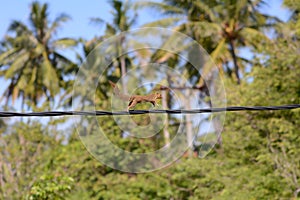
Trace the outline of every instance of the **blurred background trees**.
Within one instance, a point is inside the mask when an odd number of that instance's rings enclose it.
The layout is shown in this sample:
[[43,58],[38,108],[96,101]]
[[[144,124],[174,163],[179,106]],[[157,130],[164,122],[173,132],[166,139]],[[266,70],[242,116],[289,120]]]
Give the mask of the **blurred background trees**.
[[[71,96],[75,73],[95,46],[98,43],[117,33],[131,29],[141,9],[146,11],[153,10],[161,12],[160,19],[143,26],[159,26],[168,27],[189,35],[203,46],[219,68],[225,84],[228,105],[276,105],[300,103],[300,61],[299,57],[300,37],[299,3],[289,0],[282,2],[291,12],[291,17],[287,22],[283,22],[274,17],[261,13],[261,6],[268,2],[260,1],[215,1],[166,0],[159,2],[144,1],[138,3],[110,0],[113,20],[109,23],[94,15],[93,21],[105,25],[105,33],[91,38],[58,38],[58,28],[70,19],[65,13],[60,15],[51,22],[48,4],[33,2],[30,7],[28,22],[12,21],[0,47],[0,76],[9,82],[8,87],[3,89],[2,102],[14,109],[16,102],[20,102],[22,108],[46,110],[56,109],[53,102],[60,97],[61,103],[66,109],[71,109]],[[0,151],[0,199],[202,199],[229,199],[233,197],[237,199],[290,199],[300,197],[300,113],[298,109],[290,111],[246,112],[227,113],[222,140],[205,158],[184,157],[165,169],[145,174],[133,174],[118,172],[100,163],[89,154],[80,141],[73,127],[59,129],[60,119],[44,122],[34,119],[25,121],[1,122]],[[98,119],[104,129],[110,129],[113,133],[109,138],[120,147],[132,152],[146,152],[164,146],[168,140],[172,139],[175,126],[170,126],[158,135],[147,140],[136,140],[123,136],[109,118],[104,117]],[[162,51],[134,55],[128,54],[115,61],[110,67],[116,73],[106,72],[106,79],[119,80],[129,67],[135,65],[136,56],[148,56],[152,61],[166,63],[171,67],[178,64],[178,58]],[[111,94],[111,89],[106,80],[98,80],[98,76],[88,78],[99,83],[96,93],[96,109],[108,109],[108,98]],[[187,70],[188,77],[195,86],[202,87],[204,83],[200,76],[192,70]],[[126,49],[123,39],[112,48],[120,54]],[[64,54],[62,50],[77,51],[77,61],[73,60]],[[254,59],[248,60],[242,53],[246,48]],[[167,91],[168,100],[163,104],[172,107],[172,100]],[[210,95],[201,90],[204,99]],[[269,37],[269,31],[275,32],[273,36]],[[164,139],[163,132],[171,138]],[[127,91],[126,82],[122,90]],[[203,71],[209,75],[212,71]]]
[[21,98],[22,102],[22,108],[27,101],[36,106],[36,105],[45,99],[47,102],[53,101],[55,96],[66,87],[67,83],[66,76],[68,76],[72,68],[76,64],[61,54],[60,50],[76,45],[76,40],[69,38],[62,38],[54,39],[57,29],[61,27],[64,23],[70,19],[66,14],[61,14],[50,23],[49,17],[48,4],[41,4],[37,2],[31,3],[31,5],[28,25],[20,21],[13,21],[8,29],[8,33],[2,43],[1,46],[2,53],[0,59],[1,71],[1,75],[10,82],[4,93],[7,104],[9,99],[11,99],[13,104],[17,98]]

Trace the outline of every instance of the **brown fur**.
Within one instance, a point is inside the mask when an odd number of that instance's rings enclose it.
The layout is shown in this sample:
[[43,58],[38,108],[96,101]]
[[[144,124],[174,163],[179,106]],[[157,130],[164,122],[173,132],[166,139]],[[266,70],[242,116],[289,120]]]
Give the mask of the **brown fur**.
[[116,84],[110,81],[109,82],[114,89],[114,94],[118,96],[121,99],[125,101],[129,101],[128,108],[127,108],[128,110],[134,107],[136,104],[144,102],[149,102],[154,106],[156,105],[156,101],[159,99],[162,99],[162,95],[159,93],[152,94],[146,95],[134,95],[130,96],[125,94],[122,94]]

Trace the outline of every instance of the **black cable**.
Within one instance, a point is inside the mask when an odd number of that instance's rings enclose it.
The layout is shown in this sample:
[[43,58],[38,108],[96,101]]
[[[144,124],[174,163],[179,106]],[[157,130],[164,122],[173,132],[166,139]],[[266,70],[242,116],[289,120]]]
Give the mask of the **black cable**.
[[24,113],[16,112],[0,112],[0,118],[7,117],[40,117],[61,116],[65,116],[84,115],[88,116],[119,115],[131,115],[146,114],[150,113],[155,114],[163,113],[170,114],[188,114],[209,113],[229,111],[253,111],[276,110],[286,110],[300,108],[300,104],[295,104],[293,105],[270,106],[236,106],[220,108],[205,108],[201,109],[181,110],[141,110],[119,111],[57,111],[35,112],[28,112]]

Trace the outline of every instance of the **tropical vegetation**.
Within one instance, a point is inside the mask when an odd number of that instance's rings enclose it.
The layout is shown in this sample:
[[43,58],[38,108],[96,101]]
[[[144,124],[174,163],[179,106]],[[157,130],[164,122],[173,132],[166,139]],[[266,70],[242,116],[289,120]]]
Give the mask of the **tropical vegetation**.
[[[138,27],[165,27],[188,35],[200,44],[208,53],[218,68],[225,86],[227,105],[246,105],[250,106],[271,105],[300,104],[300,59],[299,55],[300,43],[300,4],[292,0],[283,0],[282,5],[291,12],[291,17],[286,22],[264,13],[261,8],[268,2],[261,0],[248,1],[244,0],[197,0],[127,1],[109,0],[112,11],[112,22],[104,21],[100,16],[91,16],[94,25],[105,25],[105,32],[92,38],[59,37],[59,29],[71,18],[66,14],[60,14],[56,19],[51,20],[48,4],[35,1],[30,4],[28,21],[12,21],[0,45],[0,77],[9,84],[5,88],[1,88],[3,94],[1,100],[3,110],[42,111],[60,109],[70,110],[75,109],[83,110],[93,108],[100,110],[111,110],[112,90],[107,80],[120,81],[124,93],[130,92],[130,87],[134,82],[147,80],[143,73],[131,80],[121,78],[132,69],[142,64],[138,58],[149,58],[149,62],[168,64],[173,70],[179,65],[186,69],[185,76],[194,86],[203,105],[210,106],[211,98],[203,76],[211,77],[212,85],[217,84],[213,79],[215,71],[209,67],[199,75],[187,62],[182,63],[178,55],[159,50],[125,54],[128,47],[125,35],[103,51],[92,51],[98,44],[115,35],[136,27],[139,13],[154,10],[159,14],[159,18]],[[203,148],[210,143],[200,143],[200,148],[194,143],[187,153],[167,167],[146,173],[121,172],[116,169],[118,165],[126,165],[128,161],[116,162],[112,168],[97,160],[97,154],[105,154],[109,157],[115,156],[114,152],[102,150],[101,146],[91,155],[80,139],[88,135],[93,142],[98,133],[97,124],[105,132],[111,133],[106,137],[115,145],[129,152],[139,153],[152,152],[164,146],[176,136],[176,132],[179,127],[179,119],[170,115],[167,119],[167,126],[157,134],[146,138],[137,138],[129,137],[130,133],[118,127],[118,123],[127,124],[126,119],[116,120],[111,116],[102,116],[93,121],[91,117],[82,118],[80,122],[83,126],[87,123],[91,124],[84,133],[78,132],[68,116],[60,118],[51,117],[44,120],[37,118],[27,118],[1,119],[0,127],[0,199],[179,199],[300,199],[300,109],[296,110],[227,112],[222,133],[207,155],[201,158]],[[98,84],[93,94],[84,86],[76,83],[76,71],[88,63],[92,72],[104,61],[100,55],[115,54],[120,56],[109,64],[101,80],[97,74],[86,74],[83,70],[80,77],[89,82]],[[164,94],[163,105],[172,109],[177,103],[169,90],[161,90]],[[142,127],[149,123],[151,115],[129,116],[134,121]],[[189,141],[189,118],[183,116],[183,127],[187,130],[184,136]],[[151,104],[141,104],[136,109],[152,109]],[[175,80],[168,76],[170,83],[165,86],[176,88]],[[64,54],[64,50],[73,52],[77,55],[75,59]],[[147,87],[137,89],[138,94],[148,93]],[[243,52],[246,48],[253,59],[245,58]],[[182,92],[182,98],[187,97],[185,91],[192,88],[177,89]],[[155,90],[163,89],[158,85],[149,85]],[[76,84],[79,93],[73,93],[74,84]],[[83,106],[79,108],[72,107],[73,102]],[[185,103],[193,103],[186,98]],[[140,134],[135,130],[132,134]],[[164,45],[171,41],[167,39]]]

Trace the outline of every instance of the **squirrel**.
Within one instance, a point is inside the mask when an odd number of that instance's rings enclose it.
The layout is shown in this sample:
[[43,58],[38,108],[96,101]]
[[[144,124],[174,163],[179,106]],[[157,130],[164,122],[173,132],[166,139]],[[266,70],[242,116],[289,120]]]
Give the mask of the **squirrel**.
[[162,99],[162,95],[159,93],[152,94],[146,95],[134,95],[130,96],[125,94],[122,94],[116,84],[111,81],[109,81],[109,82],[113,88],[114,94],[118,96],[121,99],[125,101],[129,101],[128,107],[127,110],[129,110],[134,107],[135,107],[136,104],[144,102],[150,102],[154,107],[156,104],[156,102],[158,99]]

